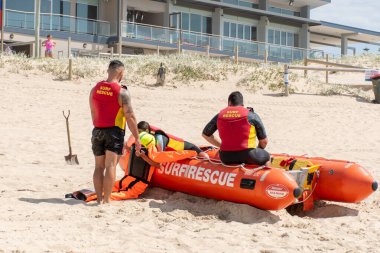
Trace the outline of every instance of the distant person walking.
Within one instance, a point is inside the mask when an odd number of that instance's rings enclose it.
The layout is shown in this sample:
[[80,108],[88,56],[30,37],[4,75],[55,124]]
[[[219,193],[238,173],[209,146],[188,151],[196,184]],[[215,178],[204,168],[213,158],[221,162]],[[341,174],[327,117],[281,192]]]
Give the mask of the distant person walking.
[[90,93],[90,107],[94,128],[92,132],[92,148],[95,159],[95,168],[93,176],[94,185],[97,196],[98,204],[110,202],[110,197],[114,184],[116,173],[116,166],[122,153],[124,142],[125,128],[126,122],[136,141],[135,144],[136,151],[139,152],[141,147],[136,120],[132,107],[130,94],[126,86],[120,84],[125,72],[125,68],[123,63],[117,60],[110,61],[108,69],[108,76],[107,80],[97,83]]
[[48,57],[53,58],[53,48],[54,48],[56,44],[55,40],[54,42],[51,35],[47,35],[47,39],[46,40],[42,42],[42,46],[45,46],[45,57]]

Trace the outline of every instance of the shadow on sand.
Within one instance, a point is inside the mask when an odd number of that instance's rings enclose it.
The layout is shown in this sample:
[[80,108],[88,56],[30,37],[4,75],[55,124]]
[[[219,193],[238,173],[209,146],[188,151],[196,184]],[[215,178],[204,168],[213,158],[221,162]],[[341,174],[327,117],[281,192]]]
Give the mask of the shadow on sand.
[[36,198],[19,198],[20,201],[36,204],[44,203],[57,204],[76,205],[80,204],[84,205],[88,205],[87,203],[79,200],[73,199],[52,198],[40,198],[42,199]]
[[145,196],[145,197],[154,199],[149,202],[149,206],[152,208],[158,208],[163,212],[169,214],[178,210],[186,211],[199,218],[207,220],[217,217],[215,218],[228,222],[234,221],[246,224],[265,223],[274,224],[281,220],[278,216],[268,211],[261,210],[248,205],[232,203],[232,202],[221,201],[193,196],[178,192],[172,193],[155,187],[154,190],[150,190]]
[[343,217],[350,216],[358,216],[359,212],[358,210],[343,206],[342,206],[335,204],[330,204],[323,202],[317,202],[315,206],[315,209],[310,211],[304,212],[302,209],[302,205],[297,205],[293,206],[292,210],[290,212],[287,208],[288,212],[292,215],[295,215],[301,217],[308,217],[316,219],[331,218]]

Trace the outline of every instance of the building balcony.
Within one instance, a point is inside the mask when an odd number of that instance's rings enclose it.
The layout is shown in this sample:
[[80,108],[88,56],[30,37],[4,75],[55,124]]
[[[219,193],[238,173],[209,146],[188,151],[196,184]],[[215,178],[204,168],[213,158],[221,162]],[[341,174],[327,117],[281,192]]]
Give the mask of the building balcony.
[[[77,34],[85,34],[103,36],[110,37],[110,23],[105,21],[87,19],[59,14],[53,14],[51,13],[47,14],[41,13],[40,18],[40,29],[44,31],[64,31]],[[8,28],[24,29],[29,30],[34,30],[35,24],[35,12],[26,12],[14,10],[7,9],[5,12],[5,27]]]
[[320,50],[307,49],[264,43],[253,41],[199,33],[170,28],[149,25],[129,22],[122,22],[122,35],[126,40],[140,43],[141,47],[145,47],[141,44],[158,45],[176,48],[181,40],[183,49],[198,51],[205,51],[209,49],[210,53],[222,55],[233,55],[237,47],[240,57],[265,60],[266,55],[270,61],[290,62],[304,59],[306,57],[314,59],[324,57],[324,52]]

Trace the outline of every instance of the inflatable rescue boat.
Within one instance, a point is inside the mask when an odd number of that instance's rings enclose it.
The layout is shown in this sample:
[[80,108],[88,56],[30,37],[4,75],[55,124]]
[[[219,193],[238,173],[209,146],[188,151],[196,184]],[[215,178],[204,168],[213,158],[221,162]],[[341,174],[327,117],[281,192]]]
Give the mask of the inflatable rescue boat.
[[[365,199],[377,189],[378,184],[367,170],[361,166],[352,162],[313,157],[295,156],[280,154],[272,154],[272,167],[249,165],[225,165],[220,162],[218,149],[212,148],[203,148],[210,155],[210,160],[203,160],[195,157],[173,162],[162,163],[161,168],[156,168],[152,174],[151,185],[173,191],[178,191],[197,196],[246,204],[265,210],[279,210],[298,203],[303,203],[303,210],[311,210],[315,200],[324,200],[342,202],[355,203]],[[131,163],[134,159],[135,155],[132,148],[131,152],[127,150],[120,160],[120,165],[128,174],[128,168],[138,167]]]

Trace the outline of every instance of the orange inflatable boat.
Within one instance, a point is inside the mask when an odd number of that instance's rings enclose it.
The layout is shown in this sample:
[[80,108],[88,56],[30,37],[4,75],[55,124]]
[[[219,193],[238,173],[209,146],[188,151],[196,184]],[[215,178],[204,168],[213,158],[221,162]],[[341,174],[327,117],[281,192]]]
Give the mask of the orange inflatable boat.
[[[151,185],[174,191],[178,191],[197,196],[246,204],[267,210],[277,210],[285,208],[293,204],[302,203],[304,210],[312,209],[315,200],[324,200],[353,203],[358,202],[366,198],[377,189],[378,184],[366,169],[355,163],[346,161],[278,154],[272,154],[272,167],[260,167],[253,165],[243,165],[225,166],[219,161],[218,149],[211,148],[206,150],[211,160],[203,160],[192,158],[174,162],[163,163],[161,168],[155,170],[152,176]],[[131,155],[128,151],[120,160],[121,167],[125,169]]]

